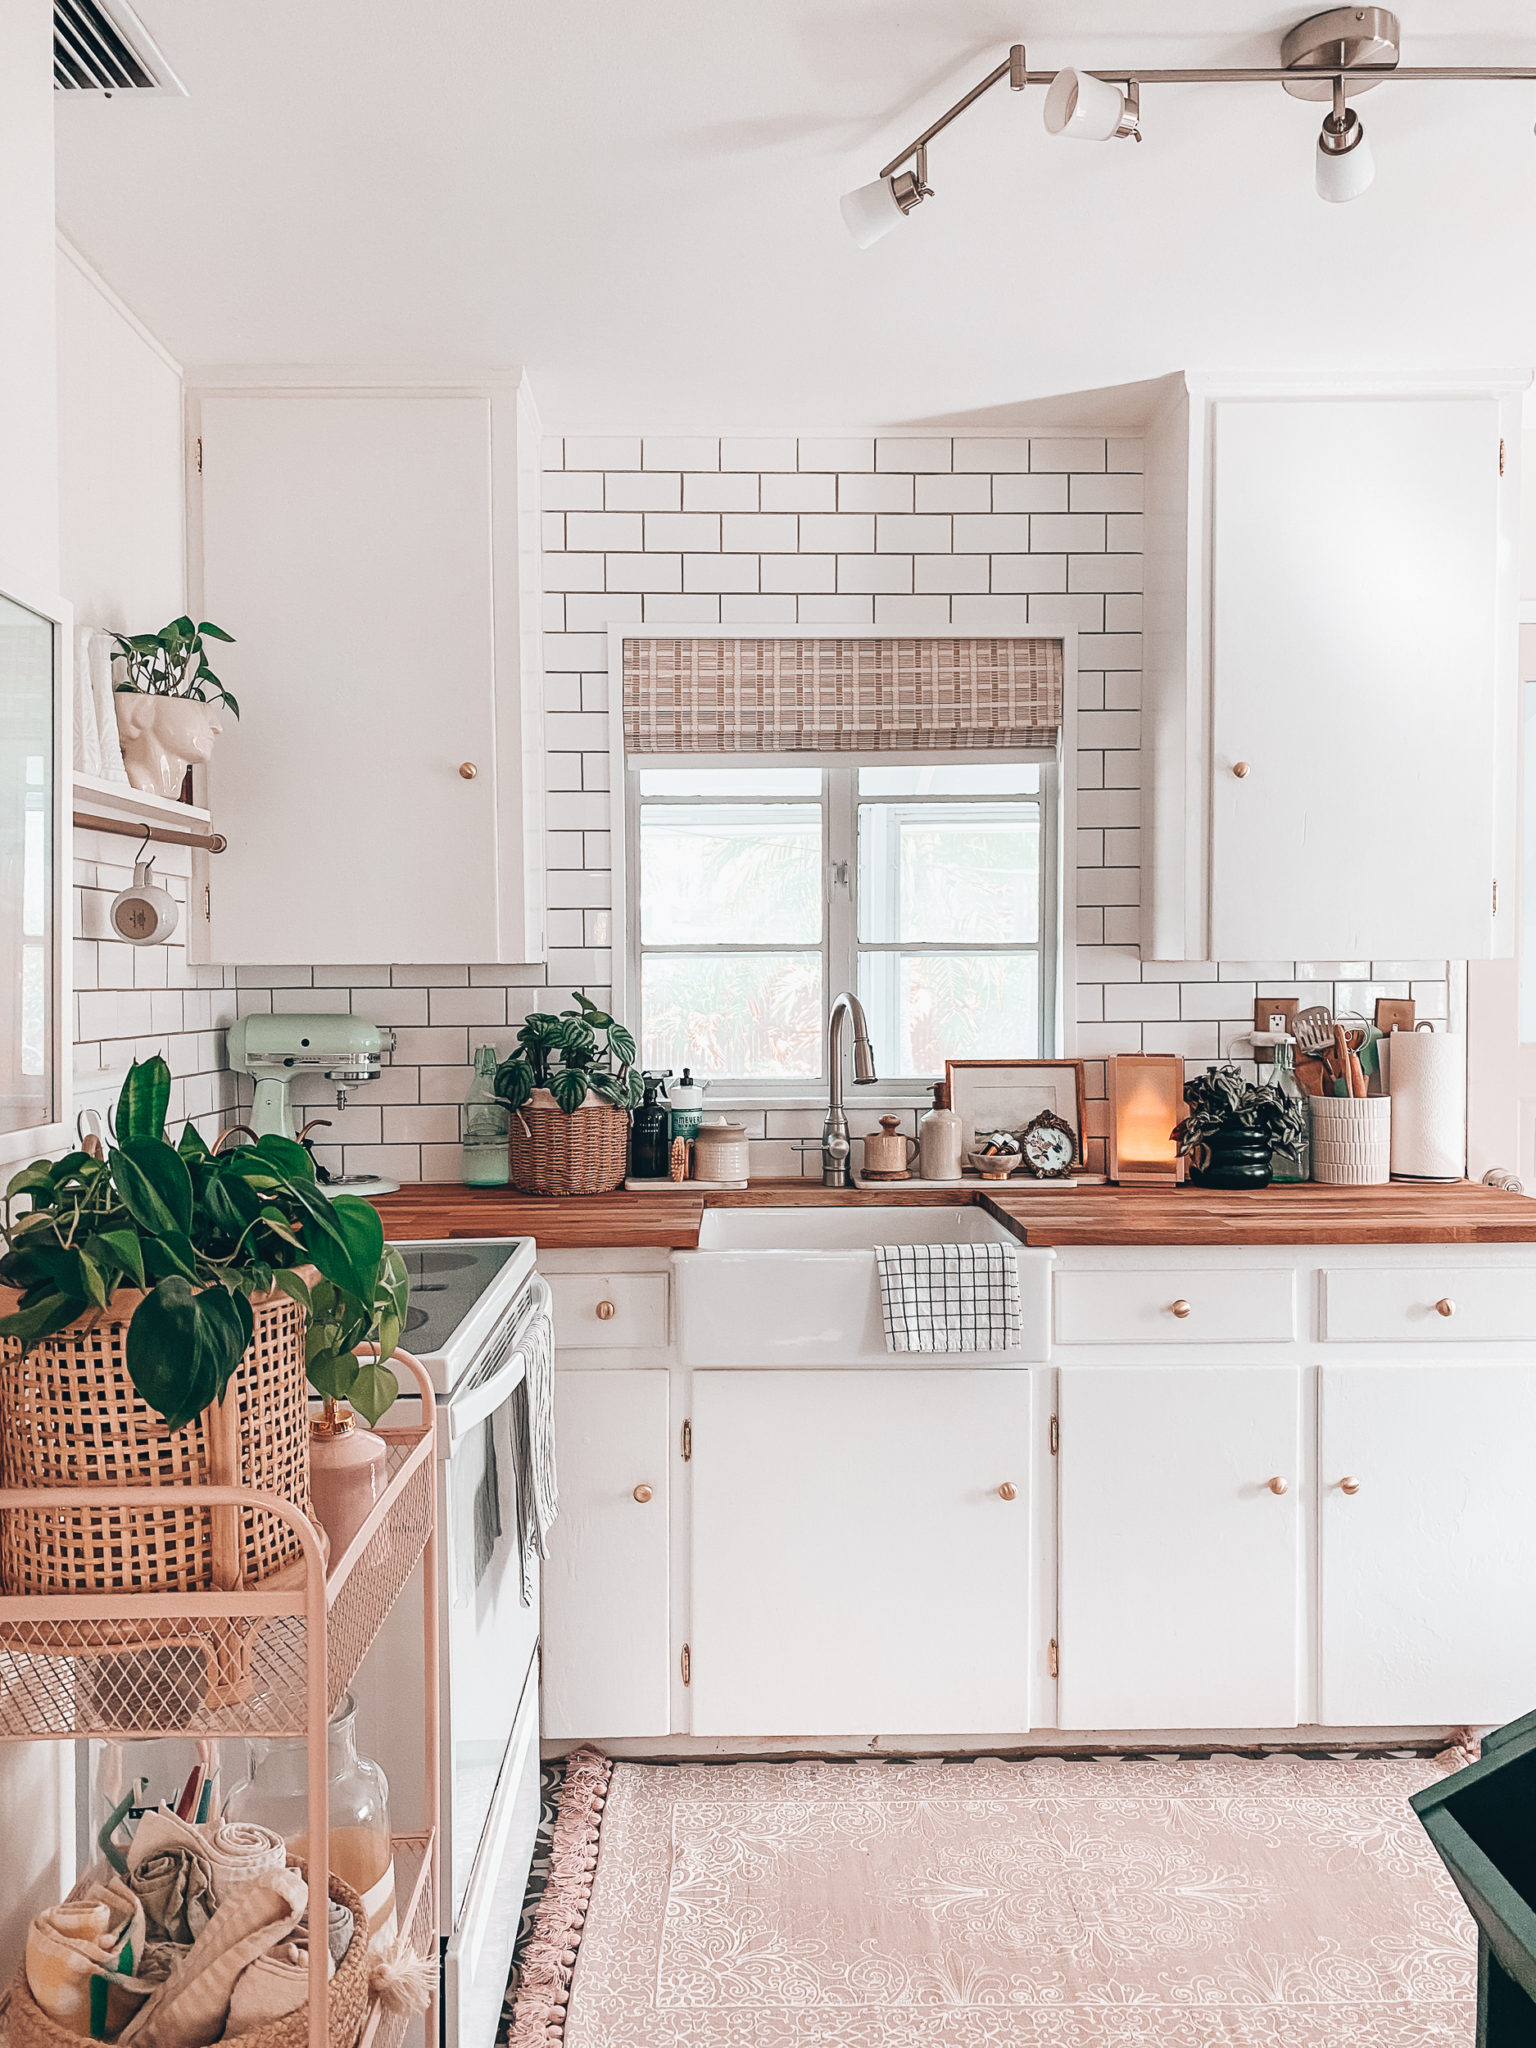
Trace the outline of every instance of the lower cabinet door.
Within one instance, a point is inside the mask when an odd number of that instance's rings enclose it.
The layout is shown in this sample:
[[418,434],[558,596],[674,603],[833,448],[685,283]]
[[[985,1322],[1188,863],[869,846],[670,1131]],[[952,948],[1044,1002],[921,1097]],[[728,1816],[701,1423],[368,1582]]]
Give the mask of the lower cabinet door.
[[1525,1713],[1536,1701],[1536,1487],[1532,1479],[1536,1426],[1536,1365],[1457,1363],[1328,1365],[1321,1372],[1320,1460],[1321,1534],[1320,1714],[1332,1726],[1498,1722]]
[[698,1370],[692,1391],[692,1732],[742,1737],[1013,1732],[1029,1723],[1030,1374],[1018,1370]]
[[543,1733],[550,1738],[648,1736],[670,1731],[669,1482],[671,1441],[668,1375],[664,1369],[556,1372],[555,1428],[559,1462],[560,1509],[543,1574]]
[[1059,1377],[1059,1722],[1072,1729],[1280,1727],[1298,1722],[1298,1629],[1302,1550],[1301,1374],[1294,1367],[1068,1368]]

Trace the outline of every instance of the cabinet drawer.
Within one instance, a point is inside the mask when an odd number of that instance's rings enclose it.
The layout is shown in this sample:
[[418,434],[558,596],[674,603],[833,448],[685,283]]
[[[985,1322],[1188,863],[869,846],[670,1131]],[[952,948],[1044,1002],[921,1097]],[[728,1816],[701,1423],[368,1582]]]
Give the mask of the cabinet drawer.
[[668,1344],[668,1275],[659,1274],[548,1274],[553,1297],[556,1348],[662,1348]]
[[1158,1268],[1058,1272],[1055,1281],[1055,1339],[1058,1344],[1227,1344],[1287,1342],[1296,1339],[1295,1274],[1285,1269]]
[[1475,1269],[1426,1266],[1409,1269],[1343,1269],[1324,1272],[1323,1335],[1328,1340],[1344,1342],[1456,1342],[1504,1340],[1536,1341],[1536,1268],[1536,1264]]

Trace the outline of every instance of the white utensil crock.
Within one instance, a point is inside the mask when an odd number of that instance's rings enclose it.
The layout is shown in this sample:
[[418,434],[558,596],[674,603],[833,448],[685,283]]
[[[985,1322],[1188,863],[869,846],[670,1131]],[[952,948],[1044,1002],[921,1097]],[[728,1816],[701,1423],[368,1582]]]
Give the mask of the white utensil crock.
[[1310,1098],[1312,1114],[1312,1178],[1316,1183],[1338,1185],[1372,1185],[1386,1183],[1390,1179],[1391,1102],[1389,1097],[1343,1098],[1322,1096]]

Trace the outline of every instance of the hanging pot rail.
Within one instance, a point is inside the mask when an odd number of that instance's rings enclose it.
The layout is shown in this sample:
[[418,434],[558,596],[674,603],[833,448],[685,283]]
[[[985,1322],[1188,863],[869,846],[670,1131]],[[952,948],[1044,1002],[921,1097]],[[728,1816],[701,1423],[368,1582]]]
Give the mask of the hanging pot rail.
[[76,828],[104,832],[141,839],[145,838],[162,843],[182,845],[216,854],[227,850],[228,841],[224,835],[217,833],[189,831],[126,816],[110,816],[76,809],[73,813],[73,823]]

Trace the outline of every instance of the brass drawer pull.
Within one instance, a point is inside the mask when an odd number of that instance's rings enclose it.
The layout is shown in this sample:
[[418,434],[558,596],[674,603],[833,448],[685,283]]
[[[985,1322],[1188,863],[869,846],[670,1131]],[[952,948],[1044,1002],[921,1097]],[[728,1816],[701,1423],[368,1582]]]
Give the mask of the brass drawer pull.
[[611,1300],[606,1299],[598,1301],[594,1310],[598,1320],[607,1321],[614,1319],[617,1313],[616,1304]]
[[1175,1318],[1182,1319],[1188,1318],[1191,1312],[1191,1304],[1186,1300],[1181,1298],[1170,1304],[1170,1312]]
[[1360,1489],[1360,1483],[1358,1479],[1352,1476],[1345,1476],[1338,1481],[1340,1491],[1348,1495],[1355,1495]]
[[1282,1477],[1277,1475],[1270,1478],[1267,1482],[1268,1491],[1277,1496],[1284,1495],[1288,1490],[1288,1482]]
[[1448,1318],[1454,1315],[1456,1306],[1453,1300],[1442,1296],[1434,1305],[1435,1312],[1443,1318]]
[[1017,1488],[1014,1483],[1005,1481],[997,1489],[998,1496],[1005,1502],[1014,1501],[1017,1497]]
[[643,1505],[649,1503],[653,1497],[653,1489],[650,1485],[642,1483],[633,1488],[633,1497],[636,1502]]

